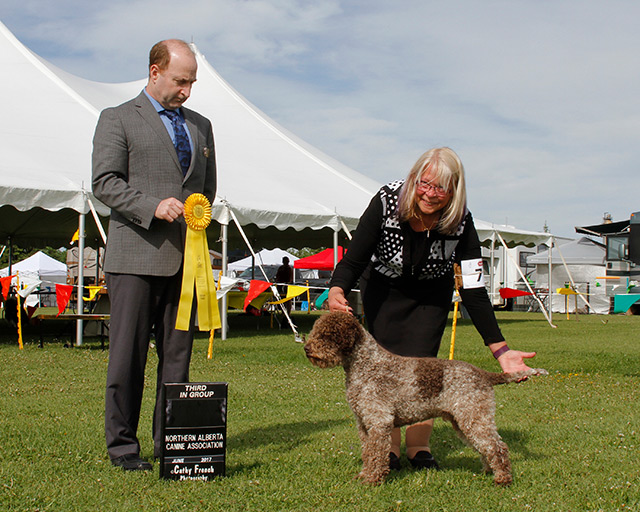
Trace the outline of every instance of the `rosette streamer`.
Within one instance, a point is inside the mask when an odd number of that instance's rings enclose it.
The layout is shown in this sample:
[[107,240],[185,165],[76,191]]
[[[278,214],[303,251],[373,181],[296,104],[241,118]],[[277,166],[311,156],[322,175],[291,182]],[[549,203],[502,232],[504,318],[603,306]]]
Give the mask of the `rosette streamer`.
[[199,329],[203,331],[220,328],[221,324],[216,295],[216,289],[213,277],[205,228],[209,225],[211,218],[211,206],[209,201],[203,194],[191,194],[184,203],[184,215],[187,227],[184,255],[182,286],[176,322],[176,329],[185,331],[189,329],[193,299],[195,289],[197,300]]

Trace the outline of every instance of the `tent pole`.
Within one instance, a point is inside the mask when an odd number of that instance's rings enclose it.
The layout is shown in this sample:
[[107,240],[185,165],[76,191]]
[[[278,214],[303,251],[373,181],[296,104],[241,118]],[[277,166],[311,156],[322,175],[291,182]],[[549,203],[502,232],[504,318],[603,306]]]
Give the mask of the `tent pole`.
[[[228,211],[230,215],[252,255],[255,259],[255,252],[234,212],[225,201]],[[283,304],[279,304],[279,305],[291,328],[295,336],[297,341],[299,337],[299,334],[295,325]],[[277,299],[280,300],[280,296],[276,286],[272,284],[271,287],[272,292]],[[269,280],[261,263],[259,267],[262,272],[264,279],[268,282]]]
[[[228,223],[226,224],[221,224],[222,257],[222,265],[221,276],[227,276],[228,270]],[[227,330],[227,295],[224,294],[221,301],[222,302],[221,321],[222,325],[221,330],[221,334],[222,340],[226,340],[228,335]]]
[[[85,214],[80,213],[79,218],[79,228],[78,251],[78,275],[77,298],[77,311],[81,316],[84,312],[83,296],[84,272],[84,258],[85,236]],[[78,318],[76,328],[76,346],[81,346],[83,343],[83,320]]]
[[490,283],[490,297],[491,303],[493,306],[494,302],[495,290],[494,291],[495,272],[494,268],[495,262],[495,230],[491,237],[490,260],[490,269],[489,273]]
[[8,239],[8,245],[9,249],[8,256],[8,272],[7,276],[12,275],[12,271],[13,253],[13,246],[11,236],[9,236]]
[[107,241],[107,237],[105,232],[99,219],[99,217],[91,200],[88,196],[87,199],[90,209],[93,217],[104,244],[106,245]]
[[96,270],[95,281],[95,285],[99,285],[100,281],[99,276],[100,278],[100,244],[98,239],[95,239],[96,245]]
[[552,238],[551,243],[548,250],[548,310],[549,318],[552,319],[552,250],[555,243],[555,238]]
[[334,263],[333,265],[334,271],[337,266],[338,260],[338,232],[334,230],[333,237],[333,241],[334,255],[333,253]]
[[[574,290],[582,299],[585,302],[589,309],[593,310],[593,309],[587,299],[582,293],[578,291],[575,282],[567,265],[563,255],[560,249],[560,247],[558,244],[557,249],[562,261],[564,267],[570,280]],[[577,300],[576,302],[576,311],[577,309]]]
[[338,217],[341,224],[342,228],[344,231],[349,240],[352,240],[352,235],[348,228],[341,217]]

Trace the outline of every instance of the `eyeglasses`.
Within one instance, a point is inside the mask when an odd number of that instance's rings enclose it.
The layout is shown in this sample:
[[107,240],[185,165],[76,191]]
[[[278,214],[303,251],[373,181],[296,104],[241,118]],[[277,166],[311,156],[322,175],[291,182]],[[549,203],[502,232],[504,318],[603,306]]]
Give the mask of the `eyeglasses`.
[[423,181],[421,180],[416,182],[417,188],[417,192],[420,194],[424,194],[429,191],[434,192],[437,196],[442,197],[448,194],[448,190],[443,187],[438,185],[434,185],[429,182]]

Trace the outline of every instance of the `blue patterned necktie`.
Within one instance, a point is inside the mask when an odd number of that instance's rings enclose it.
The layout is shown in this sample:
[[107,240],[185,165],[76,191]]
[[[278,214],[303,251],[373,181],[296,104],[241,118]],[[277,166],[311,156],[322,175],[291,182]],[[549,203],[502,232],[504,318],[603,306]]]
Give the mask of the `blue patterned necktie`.
[[164,110],[163,112],[171,121],[175,136],[175,146],[179,161],[182,167],[183,175],[186,175],[190,165],[191,159],[191,148],[188,136],[184,127],[180,116],[176,111]]

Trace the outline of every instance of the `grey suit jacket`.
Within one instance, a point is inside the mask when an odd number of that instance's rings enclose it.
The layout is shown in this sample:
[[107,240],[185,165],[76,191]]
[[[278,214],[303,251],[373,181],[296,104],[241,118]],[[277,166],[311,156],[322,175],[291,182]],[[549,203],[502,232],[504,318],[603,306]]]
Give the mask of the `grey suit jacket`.
[[93,173],[92,189],[95,196],[111,209],[104,271],[112,273],[163,276],[173,275],[181,268],[186,228],[183,217],[171,223],[154,218],[155,210],[162,199],[174,197],[184,202],[191,193],[201,193],[213,201],[216,189],[216,167],[213,135],[210,120],[186,108],[182,109],[194,146],[190,168],[184,178],[173,143],[159,115],[143,91],[138,97],[117,107],[105,109],[100,115],[93,141],[92,169]]

